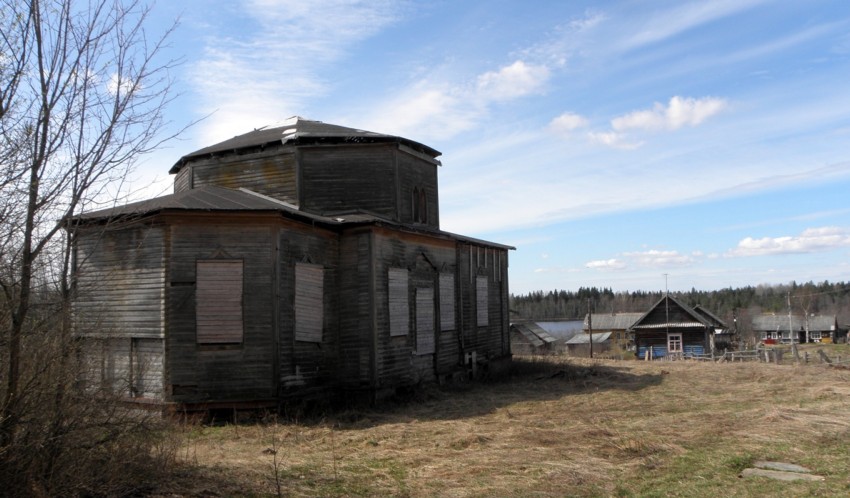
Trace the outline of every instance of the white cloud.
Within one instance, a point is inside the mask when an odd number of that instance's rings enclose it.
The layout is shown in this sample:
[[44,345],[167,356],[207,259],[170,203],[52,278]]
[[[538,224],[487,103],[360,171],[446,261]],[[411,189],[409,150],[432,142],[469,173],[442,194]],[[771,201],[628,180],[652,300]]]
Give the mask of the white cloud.
[[512,64],[501,68],[497,71],[487,72],[478,76],[477,81],[478,97],[488,100],[501,101],[520,97],[540,90],[545,84],[549,77],[549,70],[545,66],[529,64],[519,60]]
[[642,146],[644,142],[642,141],[632,142],[634,141],[628,141],[626,135],[615,132],[589,132],[587,136],[592,143],[596,143],[614,148],[626,150],[633,150]]
[[747,237],[741,240],[736,248],[729,250],[725,255],[729,257],[811,253],[827,251],[844,247],[850,247],[850,229],[839,227],[821,227],[807,229],[797,236],[768,237],[758,238]]
[[684,3],[673,9],[662,11],[643,24],[638,32],[625,41],[624,48],[629,49],[664,40],[696,27],[739,12],[765,2],[767,0],[715,0],[710,2],[694,2]]
[[551,121],[549,125],[549,129],[556,134],[563,136],[568,136],[577,129],[587,127],[588,125],[588,120],[582,116],[571,112],[565,112]]
[[523,97],[541,89],[549,78],[549,71],[546,67],[517,61],[496,71],[485,72],[477,77],[475,85],[448,82],[420,81],[407,90],[386,100],[383,104],[370,108],[361,118],[363,127],[370,130],[412,137],[418,140],[444,140],[475,127],[487,115],[493,103]]
[[636,130],[656,131],[663,130],[676,130],[685,126],[697,126],[710,117],[723,111],[729,105],[725,99],[706,97],[697,99],[674,96],[670,100],[667,106],[656,102],[652,109],[637,111],[615,118],[611,121],[612,127],[615,131]]
[[603,270],[618,270],[623,269],[627,267],[626,263],[620,260],[616,259],[610,259],[606,260],[596,260],[585,263],[585,267],[590,269]]
[[685,266],[695,263],[695,258],[689,255],[681,254],[677,251],[673,250],[669,251],[649,250],[640,252],[629,252],[622,254],[626,257],[634,261],[637,265],[645,267],[656,267]]

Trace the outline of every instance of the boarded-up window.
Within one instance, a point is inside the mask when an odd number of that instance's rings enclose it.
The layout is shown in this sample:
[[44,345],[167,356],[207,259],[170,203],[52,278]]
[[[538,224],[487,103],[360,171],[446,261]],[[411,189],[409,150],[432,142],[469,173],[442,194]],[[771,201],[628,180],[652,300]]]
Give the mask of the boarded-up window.
[[488,290],[488,280],[486,276],[480,276],[476,278],[476,292],[477,314],[477,326],[485,326],[489,325],[489,314],[488,305],[489,301]]
[[132,365],[131,394],[136,397],[160,398],[162,394],[163,364],[163,339],[133,338],[131,344],[131,359]]
[[439,275],[440,311],[440,327],[442,331],[453,330],[456,328],[455,319],[455,280],[453,274],[443,273]]
[[214,344],[241,343],[243,339],[243,262],[239,260],[206,260],[197,262],[196,271],[196,308],[197,342],[201,344]]
[[390,336],[402,336],[408,334],[409,324],[408,276],[408,271],[404,269],[390,268],[388,276],[388,292],[390,331]]
[[323,329],[323,284],[324,270],[322,266],[299,263],[295,265],[295,337],[296,341],[313,342],[321,342]]
[[435,352],[434,310],[434,291],[430,288],[416,288],[416,352],[419,354],[431,354]]

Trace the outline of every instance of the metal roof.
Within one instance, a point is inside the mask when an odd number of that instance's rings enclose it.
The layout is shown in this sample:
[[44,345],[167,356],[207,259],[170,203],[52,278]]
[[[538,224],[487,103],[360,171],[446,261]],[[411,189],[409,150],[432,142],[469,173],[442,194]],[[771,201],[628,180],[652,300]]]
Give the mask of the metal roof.
[[144,215],[165,210],[210,211],[279,211],[283,210],[298,212],[297,207],[244,189],[238,190],[208,185],[193,189],[114,207],[80,214],[75,217],[81,220],[94,220],[120,217]]
[[[625,330],[632,326],[638,319],[642,317],[644,313],[638,312],[629,312],[627,313],[596,313],[590,314],[591,324],[594,330]],[[588,319],[586,314],[583,326],[583,330],[588,330]]]
[[[576,334],[564,343],[570,345],[586,344],[590,344],[590,338],[591,334]],[[594,344],[607,342],[611,336],[611,332],[598,333],[592,334],[593,342]]]
[[275,144],[307,145],[315,144],[362,143],[399,143],[435,158],[442,154],[438,151],[421,143],[402,137],[340,126],[294,116],[280,126],[256,128],[252,131],[184,155],[172,167],[169,172],[174,175],[189,161],[207,155],[229,153],[243,149],[259,147]]
[[698,313],[710,322],[714,326],[717,328],[728,328],[727,324],[713,313],[706,309],[701,305],[697,305],[692,309]]
[[[635,322],[631,329],[653,329],[669,327],[696,328],[698,327],[703,328],[713,327],[708,319],[695,311],[690,307],[671,296],[665,295]],[[641,323],[647,319],[654,310],[663,304],[667,299],[667,306],[671,303],[684,311],[689,316],[694,319],[692,321],[682,322],[683,321],[673,322]]]
[[215,212],[224,214],[230,212],[277,212],[288,217],[329,226],[379,225],[415,233],[456,240],[470,244],[515,251],[514,247],[434,229],[420,225],[410,225],[396,222],[372,214],[359,212],[327,216],[318,215],[299,210],[298,206],[274,199],[244,188],[234,189],[207,185],[201,187],[115,207],[79,214],[72,218],[80,221],[91,222],[133,218],[151,215],[165,211],[192,212]]
[[534,347],[539,347],[545,344],[550,344],[556,342],[556,338],[552,336],[545,330],[536,323],[528,321],[529,322],[515,322],[510,324],[511,328],[517,331],[531,343]]
[[[752,317],[752,327],[754,331],[785,331],[789,330],[789,316],[778,314],[763,314]],[[836,316],[832,315],[816,315],[808,317],[808,330],[813,331],[826,331],[835,330],[836,326]],[[790,328],[794,330],[806,330],[806,316],[792,315],[790,319]]]

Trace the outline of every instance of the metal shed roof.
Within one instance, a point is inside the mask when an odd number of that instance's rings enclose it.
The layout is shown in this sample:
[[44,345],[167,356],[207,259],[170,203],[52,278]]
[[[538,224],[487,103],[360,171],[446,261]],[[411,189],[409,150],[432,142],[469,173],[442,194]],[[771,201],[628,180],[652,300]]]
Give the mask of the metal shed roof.
[[[589,344],[591,334],[576,334],[564,343],[568,345]],[[592,341],[594,344],[607,342],[611,336],[611,332],[598,333],[592,334]]]
[[556,342],[556,338],[552,336],[536,323],[534,322],[515,322],[511,324],[511,328],[515,330],[525,337],[534,347],[539,347],[545,344],[550,344]]
[[349,226],[361,224],[379,225],[432,236],[452,239],[478,246],[514,250],[514,247],[418,225],[410,225],[396,222],[368,213],[351,213],[329,216],[324,216],[302,211],[296,206],[243,188],[235,189],[207,185],[201,187],[115,207],[80,214],[71,218],[79,221],[90,222],[106,221],[116,219],[131,219],[167,211],[198,212],[215,212],[223,214],[230,212],[277,212],[292,218],[328,226]]
[[350,143],[399,143],[435,158],[442,154],[438,151],[421,143],[402,137],[340,126],[294,116],[279,126],[263,127],[187,154],[180,158],[168,172],[175,174],[189,161],[206,155],[228,153],[242,149],[258,147],[274,144],[291,144],[296,145]]
[[[640,312],[626,312],[622,313],[594,313],[590,315],[591,324],[594,330],[625,330],[632,326],[644,314]],[[582,330],[588,330],[588,318],[586,315]]]

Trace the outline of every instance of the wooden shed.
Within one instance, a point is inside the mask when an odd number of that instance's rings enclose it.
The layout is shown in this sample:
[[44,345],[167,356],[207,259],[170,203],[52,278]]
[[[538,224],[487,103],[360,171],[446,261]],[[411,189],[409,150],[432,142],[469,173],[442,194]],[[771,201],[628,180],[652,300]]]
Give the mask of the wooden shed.
[[679,357],[706,354],[711,351],[711,338],[714,333],[714,325],[701,314],[669,295],[665,295],[629,328],[634,337],[637,356],[640,359],[666,357]]
[[69,225],[74,242],[76,288],[75,327],[90,367],[86,380],[91,387],[108,387],[133,399],[181,409],[277,405],[287,398],[352,393],[380,397],[404,386],[506,367],[511,357],[508,317],[508,252],[512,247],[441,231],[439,226],[438,151],[407,139],[292,117],[283,127],[259,129],[181,157],[170,171],[175,177],[173,194],[75,217]]
[[534,321],[528,320],[515,321],[510,324],[511,346],[511,350],[513,354],[548,354],[558,352],[558,339],[554,337]]
[[621,312],[619,313],[598,313],[586,314],[583,324],[582,330],[585,334],[610,332],[611,346],[615,345],[623,351],[630,351],[634,350],[634,343],[633,339],[628,331],[635,322],[644,315],[643,313],[635,312]]

